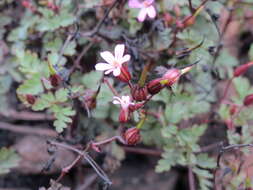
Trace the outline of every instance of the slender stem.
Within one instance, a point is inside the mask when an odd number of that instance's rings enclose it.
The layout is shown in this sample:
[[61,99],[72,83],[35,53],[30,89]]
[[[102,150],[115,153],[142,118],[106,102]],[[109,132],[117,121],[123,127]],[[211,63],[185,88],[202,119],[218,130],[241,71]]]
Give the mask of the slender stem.
[[[48,141],[50,144],[56,146],[73,151],[77,153],[87,161],[92,167],[96,172],[99,177],[104,180],[105,183],[111,185],[112,183],[106,174],[96,163],[88,154],[87,152],[83,151],[80,150],[76,148],[66,144],[53,141]],[[74,166],[73,164],[72,167]],[[77,163],[76,161],[75,163]]]
[[108,79],[104,78],[104,81],[110,89],[115,96],[119,96],[118,92],[115,90],[113,86],[109,83]]
[[224,91],[224,93],[220,101],[220,104],[223,102],[226,97],[230,87],[234,78],[234,77],[230,79],[228,80],[230,81],[228,81]]
[[192,169],[189,165],[188,170],[188,178],[190,190],[196,190],[195,185],[195,181]]
[[188,0],[190,10],[193,14],[194,10],[194,9],[192,5],[192,0]]

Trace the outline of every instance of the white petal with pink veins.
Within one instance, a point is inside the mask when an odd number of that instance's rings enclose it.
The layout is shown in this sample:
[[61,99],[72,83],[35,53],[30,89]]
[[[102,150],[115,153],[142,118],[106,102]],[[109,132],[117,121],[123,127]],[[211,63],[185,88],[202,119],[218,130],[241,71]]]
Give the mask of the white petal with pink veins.
[[114,71],[114,68],[108,70],[106,70],[105,73],[107,75]]
[[122,64],[129,61],[131,58],[131,56],[127,54],[125,55],[123,55],[125,56],[120,59],[119,60],[120,63]]
[[102,71],[111,69],[114,67],[112,65],[105,63],[98,63],[95,65],[95,69],[98,70]]
[[138,20],[139,22],[143,22],[145,19],[147,15],[147,11],[146,8],[142,8],[139,13],[138,16]]
[[137,0],[129,0],[128,4],[130,8],[141,8],[143,6],[142,3],[141,3]]
[[115,59],[112,53],[108,51],[103,51],[105,52],[101,52],[100,54],[103,59],[110,64],[114,64]]
[[125,45],[123,44],[119,44],[118,46],[117,44],[114,51],[115,55],[115,59],[118,60],[122,58],[124,53],[125,47]]
[[156,14],[156,10],[155,10],[154,6],[150,6],[146,8],[147,13],[150,18],[155,18]]

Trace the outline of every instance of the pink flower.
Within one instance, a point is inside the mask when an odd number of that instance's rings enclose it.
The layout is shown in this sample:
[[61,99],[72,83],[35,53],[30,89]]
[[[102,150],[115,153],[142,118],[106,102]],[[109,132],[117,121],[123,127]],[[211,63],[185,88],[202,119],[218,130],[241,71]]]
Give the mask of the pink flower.
[[113,104],[119,104],[121,105],[121,109],[119,115],[119,121],[122,123],[124,123],[128,121],[130,116],[130,106],[134,105],[135,104],[131,102],[131,100],[130,96],[122,96],[121,98],[117,97],[113,97],[114,101],[113,99]]
[[139,8],[141,9],[137,18],[138,18],[138,21],[142,22],[146,19],[147,15],[151,18],[155,18],[156,16],[156,11],[153,5],[152,5],[154,1],[155,0],[145,0],[141,2],[138,1],[140,0],[129,0],[129,4],[128,2],[130,8]]
[[118,76],[121,74],[121,70],[122,64],[129,61],[131,57],[127,54],[128,55],[124,55],[125,45],[123,44],[119,44],[115,46],[114,55],[110,52],[109,51],[105,51],[100,53],[101,57],[108,63],[98,63],[94,66],[96,70],[105,71],[105,74],[110,74],[112,71],[114,76]]
[[123,109],[125,110],[129,108],[130,105],[134,105],[134,104],[131,100],[130,96],[122,96],[121,98],[116,96],[113,97],[114,101],[113,99],[113,104],[120,104],[122,108]]

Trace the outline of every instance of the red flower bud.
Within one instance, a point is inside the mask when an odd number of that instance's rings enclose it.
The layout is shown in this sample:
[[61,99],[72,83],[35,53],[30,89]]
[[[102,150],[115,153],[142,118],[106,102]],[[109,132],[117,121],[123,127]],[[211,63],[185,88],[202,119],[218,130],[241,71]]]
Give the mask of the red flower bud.
[[51,83],[51,85],[55,87],[59,86],[62,80],[62,79],[58,74],[54,74],[50,76],[49,79]]
[[140,130],[138,128],[134,127],[127,129],[123,135],[123,137],[127,145],[135,145],[139,142],[141,138],[140,134]]
[[237,67],[234,71],[234,72],[233,76],[236,77],[237,77],[244,74],[249,68],[249,67],[253,65],[253,62],[249,62],[249,63],[244,64]]
[[169,25],[173,24],[174,20],[174,18],[170,15],[172,14],[166,13],[164,15],[164,19],[167,25]]
[[191,16],[193,15],[186,17],[183,21],[184,28],[191,26],[195,23],[195,16]]
[[119,122],[124,123],[128,122],[129,118],[129,110],[127,109],[123,109],[121,108],[119,115]]
[[128,70],[128,67],[126,66],[122,66],[121,68],[121,72],[119,76],[116,77],[123,82],[124,82],[128,83],[131,79],[131,76]]
[[147,99],[148,91],[146,86],[142,87],[141,87],[137,84],[138,85],[134,85],[131,89],[131,93],[134,100],[138,101],[142,101]]
[[36,97],[30,94],[27,94],[26,97],[27,102],[32,105],[35,103],[36,99]]
[[253,102],[253,94],[251,94],[245,97],[243,102],[244,106],[248,106],[252,104]]
[[160,81],[164,79],[160,78],[157,78],[159,79],[155,79],[149,82],[147,86],[148,92],[152,95],[159,93],[163,88],[165,86],[159,82],[162,82]]
[[87,108],[91,109],[94,109],[96,106],[96,102],[97,92],[95,92],[91,90],[86,90],[86,93],[83,98],[83,105],[87,110]]
[[167,80],[166,86],[170,86],[174,84],[176,82],[177,82],[180,77],[181,73],[182,72],[178,69],[172,68],[174,69],[169,69],[163,76],[162,78],[165,80]]
[[229,110],[230,114],[230,115],[234,115],[237,111],[238,110],[238,106],[233,104],[233,106],[232,104]]

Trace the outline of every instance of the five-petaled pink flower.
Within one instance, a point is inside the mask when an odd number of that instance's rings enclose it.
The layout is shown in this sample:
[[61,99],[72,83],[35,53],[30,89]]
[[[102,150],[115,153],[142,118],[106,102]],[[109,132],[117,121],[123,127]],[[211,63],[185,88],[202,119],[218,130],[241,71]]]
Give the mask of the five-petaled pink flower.
[[119,115],[119,121],[122,123],[124,123],[128,121],[129,120],[130,112],[130,106],[134,106],[134,104],[131,100],[130,96],[123,96],[120,98],[115,96],[114,98],[113,96],[114,101],[113,99],[113,104],[120,104],[121,108]]
[[96,70],[105,71],[105,74],[108,74],[112,72],[114,76],[119,76],[121,73],[122,64],[129,61],[131,57],[128,54],[124,55],[125,45],[123,44],[119,44],[115,46],[114,55],[110,52],[109,51],[105,51],[100,53],[101,57],[108,63],[98,63],[94,66]]
[[153,5],[152,5],[154,1],[155,0],[145,0],[141,2],[138,0],[129,0],[129,7],[132,8],[139,8],[141,9],[137,18],[138,18],[138,21],[142,22],[146,19],[147,15],[151,18],[155,18],[156,16],[156,11]]

